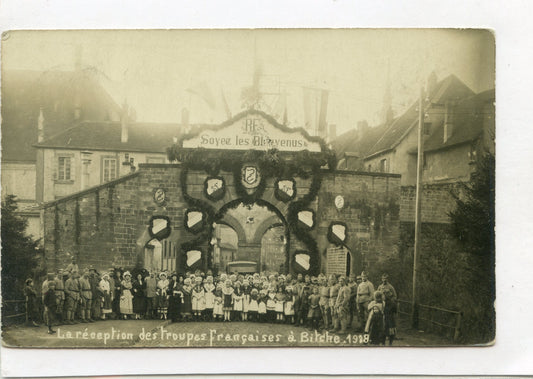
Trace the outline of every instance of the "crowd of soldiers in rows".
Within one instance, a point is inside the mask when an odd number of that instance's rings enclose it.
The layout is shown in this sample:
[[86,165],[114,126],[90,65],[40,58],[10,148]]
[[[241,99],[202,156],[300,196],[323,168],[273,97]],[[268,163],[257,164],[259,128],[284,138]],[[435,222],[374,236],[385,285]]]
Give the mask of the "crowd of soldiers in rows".
[[[385,344],[386,337],[391,345],[396,334],[395,320],[397,297],[395,289],[388,281],[388,276],[383,274],[381,283],[376,290],[363,271],[360,276],[351,275],[347,278],[343,276],[321,274],[317,276],[270,273],[212,275],[211,271],[180,274],[142,270],[136,273],[134,279],[129,271],[113,269],[100,275],[93,267],[80,273],[75,260],[64,270],[60,270],[55,274],[48,274],[42,285],[42,300],[45,306],[44,319],[49,328],[49,333],[53,333],[52,324],[88,323],[108,319],[169,319],[173,322],[200,321],[248,321],[291,324],[338,333],[359,332],[369,333],[372,344]],[[28,281],[25,291],[28,300],[37,293]],[[29,301],[28,312],[32,311]]]

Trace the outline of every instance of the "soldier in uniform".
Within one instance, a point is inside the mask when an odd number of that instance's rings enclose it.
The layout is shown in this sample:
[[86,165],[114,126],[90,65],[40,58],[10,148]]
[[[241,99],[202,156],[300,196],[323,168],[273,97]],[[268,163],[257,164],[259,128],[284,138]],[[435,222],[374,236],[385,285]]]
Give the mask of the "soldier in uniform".
[[91,318],[91,314],[92,292],[91,285],[89,279],[89,272],[84,270],[83,276],[79,279],[80,289],[80,309],[81,321],[85,323],[89,322],[93,322]]
[[77,279],[79,275],[77,272],[72,272],[69,276],[65,283],[66,309],[67,307],[66,318],[67,318],[66,323],[70,324],[74,324],[74,316],[79,306],[80,300],[80,289],[79,282]]
[[54,281],[55,283],[55,292],[57,304],[56,311],[56,318],[59,324],[63,321],[63,317],[65,298],[65,294],[63,278],[63,270],[59,269],[56,276]]
[[353,323],[354,315],[356,315],[357,309],[356,303],[357,287],[356,277],[355,274],[350,274],[348,281],[348,286],[350,289],[349,315],[348,326],[350,328],[352,327]]
[[331,317],[332,328],[329,330],[332,332],[338,331],[338,317],[335,306],[337,297],[338,296],[339,286],[335,275],[330,275],[328,284],[329,286],[329,309]]
[[[350,306],[351,290],[347,283],[347,279],[343,276],[339,278],[339,288],[338,293],[335,304],[335,311],[337,315],[337,325],[340,324],[340,333],[344,335],[347,331],[347,328],[349,324],[349,316]],[[338,330],[338,325],[334,327]]]
[[[49,286],[49,283],[53,282],[55,279],[55,277],[53,273],[47,273],[46,279],[43,282],[41,288],[41,293],[43,304],[44,302],[44,298],[45,294],[48,290]],[[48,324],[48,318],[49,314],[50,313],[45,310],[43,312],[43,321],[47,326]]]
[[65,271],[69,274],[73,273],[74,272],[79,272],[79,268],[75,257],[72,257],[71,262],[66,268]]
[[320,283],[319,292],[320,298],[319,303],[321,310],[322,317],[325,331],[331,327],[330,311],[329,306],[329,287],[327,283],[327,278],[324,276],[320,276]]
[[373,284],[369,281],[365,272],[361,272],[361,277],[362,281],[357,288],[357,295],[356,300],[358,309],[359,320],[362,328],[368,318],[368,312],[369,314],[368,306],[374,295],[374,288]]
[[92,294],[92,298],[90,312],[90,319],[94,321],[100,320],[101,314],[101,305],[103,294],[99,288],[100,279],[99,275],[94,267],[89,268],[90,275],[89,276],[89,281],[91,288]]

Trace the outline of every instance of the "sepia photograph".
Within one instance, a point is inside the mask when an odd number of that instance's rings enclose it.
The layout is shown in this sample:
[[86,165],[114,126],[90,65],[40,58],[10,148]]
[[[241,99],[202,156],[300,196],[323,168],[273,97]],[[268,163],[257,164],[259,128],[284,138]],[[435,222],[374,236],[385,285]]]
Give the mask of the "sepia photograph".
[[61,30],[15,30],[2,33],[1,60],[1,324],[3,348],[291,348],[440,347],[473,346],[491,349],[496,340],[495,210],[496,48],[494,31],[486,29],[299,28],[288,29]]

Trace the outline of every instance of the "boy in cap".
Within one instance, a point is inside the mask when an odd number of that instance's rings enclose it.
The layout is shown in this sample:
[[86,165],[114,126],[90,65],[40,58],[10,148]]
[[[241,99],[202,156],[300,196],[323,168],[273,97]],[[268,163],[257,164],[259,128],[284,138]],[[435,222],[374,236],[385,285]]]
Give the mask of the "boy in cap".
[[43,302],[45,307],[46,323],[48,330],[48,334],[53,334],[57,332],[52,329],[52,324],[56,314],[57,310],[57,300],[55,292],[55,281],[50,281],[47,286],[47,289],[43,297]]

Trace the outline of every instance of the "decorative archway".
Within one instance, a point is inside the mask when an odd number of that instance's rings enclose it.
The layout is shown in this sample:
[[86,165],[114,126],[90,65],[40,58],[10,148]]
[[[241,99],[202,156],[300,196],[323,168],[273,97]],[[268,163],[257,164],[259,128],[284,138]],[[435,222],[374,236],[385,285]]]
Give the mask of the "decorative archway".
[[[204,250],[203,263],[205,269],[212,265],[212,250],[213,224],[222,220],[228,208],[242,203],[246,205],[255,204],[265,206],[279,217],[286,229],[286,271],[292,271],[292,264],[299,264],[299,270],[312,274],[318,274],[320,258],[314,232],[316,215],[311,205],[316,198],[321,185],[322,167],[327,164],[331,169],[335,169],[335,154],[320,137],[312,137],[303,129],[292,129],[278,123],[275,119],[261,111],[250,109],[218,126],[198,129],[183,137],[173,146],[168,149],[168,159],[181,161],[180,183],[183,197],[189,207],[185,213],[192,216],[185,222],[202,226],[195,230],[186,225],[186,229],[198,236],[182,244],[183,252]],[[291,233],[304,245],[297,255],[291,257],[290,242]],[[195,172],[205,178],[203,185],[199,187],[198,175],[189,189],[187,182],[189,172]],[[308,187],[299,188],[295,178]],[[301,257],[307,264],[301,265]]]

